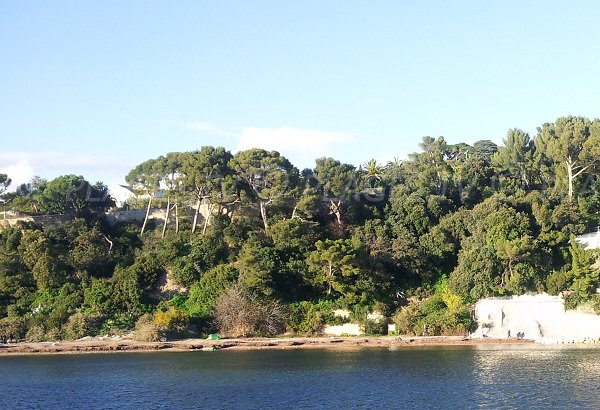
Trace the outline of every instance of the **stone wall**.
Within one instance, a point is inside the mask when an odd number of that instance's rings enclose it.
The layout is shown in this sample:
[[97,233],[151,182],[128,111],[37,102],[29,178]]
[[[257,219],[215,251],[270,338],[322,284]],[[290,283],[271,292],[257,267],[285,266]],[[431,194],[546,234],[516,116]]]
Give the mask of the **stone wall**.
[[[106,218],[107,222],[112,225],[119,223],[143,223],[146,213],[146,209],[136,209],[138,210],[116,211],[106,212]],[[165,208],[161,208],[150,209],[150,212],[148,220],[160,224],[164,223],[165,215]],[[208,204],[201,204],[199,210],[198,224],[201,225],[210,212],[210,208]],[[189,207],[180,207],[179,212],[179,217],[186,216],[193,219],[195,207]],[[174,211],[171,211],[169,219],[169,224],[175,224],[175,216]],[[234,208],[223,208],[222,212],[227,215],[230,215]],[[213,210],[213,216],[218,210],[218,208]]]
[[57,225],[66,222],[70,221],[76,218],[76,214],[66,214],[64,215],[51,215],[29,216],[25,216],[15,217],[4,219],[0,219],[0,228],[10,227],[15,226],[20,222],[29,223],[35,223],[44,226]]
[[[55,225],[76,219],[76,214],[67,214],[65,215],[51,215],[29,216],[25,215],[19,216],[12,215],[4,219],[0,219],[0,230],[4,227],[14,226],[21,222],[32,222],[42,226]],[[146,209],[135,209],[137,210],[115,211],[110,211],[105,213],[106,220],[110,225],[114,225],[118,223],[143,223],[146,213]],[[165,213],[165,208],[151,209],[148,220],[160,224],[164,223]],[[210,204],[201,204],[199,208],[199,212],[198,225],[202,224],[210,212]],[[195,207],[182,206],[179,210],[179,217],[186,216],[193,219]],[[215,207],[212,211],[214,216],[219,210],[225,215],[231,215],[235,208],[235,205],[227,207]],[[175,221],[175,215],[173,210],[170,214],[169,223],[174,225]]]

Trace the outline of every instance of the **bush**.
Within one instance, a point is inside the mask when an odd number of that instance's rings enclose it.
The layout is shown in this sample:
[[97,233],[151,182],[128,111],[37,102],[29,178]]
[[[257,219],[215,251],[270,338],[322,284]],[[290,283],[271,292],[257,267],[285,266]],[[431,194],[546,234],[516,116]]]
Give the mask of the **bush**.
[[553,271],[546,279],[546,287],[549,294],[553,295],[557,295],[561,292],[565,290],[569,287],[571,281],[567,274],[563,269],[558,271]]
[[595,313],[595,314],[600,315],[600,295],[593,295],[591,301],[591,306]]
[[26,334],[25,339],[27,342],[42,342],[46,340],[46,334],[44,329],[43,326],[39,325],[34,325],[29,328],[29,329]]
[[21,318],[11,317],[7,317],[0,320],[0,341],[17,340],[22,339],[25,335],[25,329],[26,329],[24,320]]
[[96,334],[100,328],[101,318],[97,316],[88,316],[81,312],[78,312],[69,317],[69,319],[63,328],[64,338],[67,340],[76,340],[86,336],[91,336]]
[[220,333],[234,337],[265,336],[273,336],[282,333],[285,329],[285,325],[287,314],[285,307],[277,300],[260,299],[246,290],[242,285],[236,284],[219,297],[215,309],[215,320]]
[[134,340],[138,341],[147,342],[153,342],[160,341],[161,338],[165,336],[163,330],[160,326],[155,323],[153,314],[146,314],[141,316],[136,323],[134,335]]
[[45,337],[46,341],[60,341],[62,338],[61,328],[53,328],[49,330],[46,333]]
[[286,324],[286,331],[296,334],[309,335],[315,335],[320,334],[325,323],[322,313],[319,311],[317,306],[308,301],[302,301],[289,305],[289,315]]
[[565,310],[575,310],[577,307],[582,301],[575,292],[563,292],[563,298],[564,306]]
[[417,335],[425,334],[432,335],[464,335],[473,328],[474,324],[471,314],[467,306],[463,305],[459,306],[455,306],[450,310],[439,293],[425,300],[414,302],[408,306],[400,310],[394,318],[399,333]]
[[157,328],[161,329],[162,333],[173,335],[174,334],[178,334],[182,332],[187,328],[188,322],[188,316],[182,311],[171,305],[165,312],[160,310],[154,313],[153,321]]
[[225,290],[232,286],[238,278],[239,274],[236,268],[231,265],[219,265],[205,273],[200,280],[191,287],[188,299],[185,304],[187,310],[191,316],[201,319],[207,319],[213,315],[216,302],[219,296],[225,292]]
[[121,313],[109,319],[104,321],[101,325],[100,329],[96,334],[113,336],[115,335],[120,336],[126,333],[135,326],[135,318],[128,314]]
[[366,320],[363,324],[363,328],[365,335],[372,336],[379,336],[386,335],[388,330],[387,326],[387,322],[384,320],[378,321],[370,320]]

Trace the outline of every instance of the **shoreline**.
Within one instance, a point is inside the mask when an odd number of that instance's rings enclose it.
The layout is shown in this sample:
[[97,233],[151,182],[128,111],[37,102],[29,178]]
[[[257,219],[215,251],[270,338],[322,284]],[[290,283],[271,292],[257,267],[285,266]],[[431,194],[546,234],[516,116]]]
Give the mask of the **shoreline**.
[[380,336],[366,337],[301,337],[279,338],[244,338],[213,340],[199,339],[190,339],[162,342],[140,342],[129,339],[121,339],[101,338],[75,341],[53,342],[22,342],[14,344],[0,344],[0,356],[77,354],[143,352],[168,352],[217,351],[278,350],[301,349],[323,349],[346,350],[368,348],[408,348],[428,346],[487,346],[502,345],[506,346],[535,344],[533,340],[512,339],[474,339],[458,336]]

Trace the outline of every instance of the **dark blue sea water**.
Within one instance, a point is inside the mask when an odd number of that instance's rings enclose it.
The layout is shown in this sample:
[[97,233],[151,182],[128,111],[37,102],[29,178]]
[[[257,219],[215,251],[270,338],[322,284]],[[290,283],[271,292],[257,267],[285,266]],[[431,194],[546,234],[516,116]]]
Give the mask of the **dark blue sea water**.
[[0,357],[0,408],[29,409],[33,408],[56,409],[190,409],[194,408],[223,409],[391,408],[406,409],[416,408],[565,409],[583,408],[600,409],[600,349],[550,349],[537,346],[496,347],[453,347],[428,347],[393,350],[381,349],[367,349],[347,351],[317,350],[204,352]]

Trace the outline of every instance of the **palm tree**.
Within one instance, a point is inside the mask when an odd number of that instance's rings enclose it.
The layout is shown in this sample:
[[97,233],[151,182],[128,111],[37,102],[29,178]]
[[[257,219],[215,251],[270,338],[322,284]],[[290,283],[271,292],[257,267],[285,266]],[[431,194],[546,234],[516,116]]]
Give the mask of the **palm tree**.
[[374,188],[375,184],[379,181],[381,181],[384,175],[385,168],[374,159],[372,159],[364,164],[363,178],[368,184],[370,188]]

